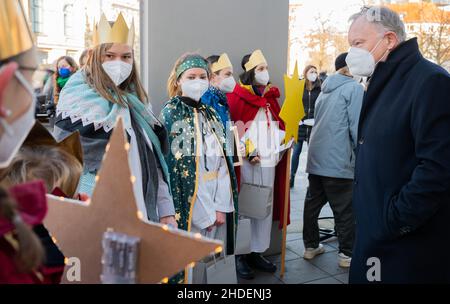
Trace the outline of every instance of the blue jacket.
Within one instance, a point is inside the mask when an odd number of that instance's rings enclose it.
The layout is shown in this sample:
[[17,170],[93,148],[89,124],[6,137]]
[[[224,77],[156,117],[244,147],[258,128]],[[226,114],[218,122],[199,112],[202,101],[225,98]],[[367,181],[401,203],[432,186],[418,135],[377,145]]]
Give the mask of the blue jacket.
[[364,93],[364,87],[351,78],[340,74],[336,74],[327,78],[322,87],[322,92],[317,99],[315,109],[315,125],[312,131],[309,146],[308,158],[306,172],[311,174],[328,177],[353,179],[354,175],[354,163],[355,161],[354,150],[357,144],[357,134],[358,124]]
[[359,126],[359,136],[356,160],[353,200],[356,220],[356,237],[350,273],[350,283],[367,283],[380,274],[381,283],[450,283],[450,75],[445,70],[423,58],[418,48],[417,39],[411,39],[398,46],[388,57],[386,62],[379,63],[371,79],[364,99]]
[[226,95],[218,89],[212,86],[211,85],[207,92],[202,96],[201,101],[202,103],[211,107],[216,111],[220,118],[226,130],[228,130],[231,125],[227,126],[228,123],[230,123],[230,112],[228,103]]

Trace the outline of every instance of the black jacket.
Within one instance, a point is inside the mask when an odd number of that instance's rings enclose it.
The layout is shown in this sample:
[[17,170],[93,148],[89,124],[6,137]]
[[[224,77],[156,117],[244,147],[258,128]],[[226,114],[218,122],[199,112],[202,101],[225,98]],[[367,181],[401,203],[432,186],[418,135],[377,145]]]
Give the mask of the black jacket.
[[[310,91],[305,87],[302,101],[304,106],[305,116],[302,120],[310,119],[314,119],[315,107],[316,101],[321,92],[321,84],[318,79],[314,84],[313,89]],[[299,140],[305,141],[309,141],[311,133],[312,127],[304,125],[299,126]]]
[[[368,277],[378,273],[382,283],[450,283],[450,75],[442,68],[424,59],[420,53],[416,38],[403,43],[389,55],[387,61],[378,65],[368,87],[363,104],[359,126],[359,144],[357,148],[353,202],[356,221],[356,238],[350,275],[350,283],[368,283]],[[379,264],[381,272],[377,272]]]

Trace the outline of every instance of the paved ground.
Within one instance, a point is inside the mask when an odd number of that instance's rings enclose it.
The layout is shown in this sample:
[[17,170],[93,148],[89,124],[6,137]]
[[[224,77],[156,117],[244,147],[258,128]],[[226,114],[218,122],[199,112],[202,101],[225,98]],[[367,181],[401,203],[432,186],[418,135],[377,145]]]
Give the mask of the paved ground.
[[[323,255],[317,257],[312,261],[303,260],[303,255],[304,247],[302,237],[302,223],[304,200],[308,183],[305,171],[307,153],[307,149],[304,145],[304,150],[300,156],[301,160],[296,179],[295,186],[291,193],[292,198],[291,203],[291,224],[288,228],[286,262],[286,271],[284,277],[280,279],[279,270],[274,274],[257,273],[255,280],[248,281],[244,280],[238,280],[243,284],[346,284],[348,281],[348,270],[340,268],[337,263],[338,244],[335,238],[331,239],[324,243],[326,251]],[[333,216],[330,208],[328,204],[322,211],[321,217]],[[268,258],[280,268],[281,256],[277,255]],[[323,222],[321,226],[332,226],[332,222]]]

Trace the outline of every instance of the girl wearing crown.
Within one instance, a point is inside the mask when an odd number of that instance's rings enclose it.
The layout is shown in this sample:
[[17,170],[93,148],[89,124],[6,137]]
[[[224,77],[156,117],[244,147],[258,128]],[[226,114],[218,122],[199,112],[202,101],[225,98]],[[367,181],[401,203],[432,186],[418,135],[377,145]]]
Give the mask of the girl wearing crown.
[[[223,125],[215,110],[201,102],[201,98],[209,87],[210,71],[207,60],[196,54],[186,54],[177,60],[168,80],[168,92],[171,100],[167,102],[161,114],[162,120],[170,133],[169,140],[172,150],[167,157],[170,173],[172,189],[179,227],[184,230],[200,233],[210,238],[221,240],[225,243],[226,254],[233,254],[234,250],[235,219],[234,214],[237,197],[237,185],[231,156],[228,156]],[[198,276],[192,275],[192,271],[188,271],[185,281],[192,283],[204,283]]]
[[100,168],[103,156],[110,136],[118,118],[122,117],[129,142],[130,163],[132,174],[137,178],[133,184],[138,207],[150,221],[176,226],[175,213],[169,186],[169,175],[164,156],[168,152],[167,133],[163,125],[154,115],[148,102],[148,98],[139,78],[134,57],[134,26],[129,29],[121,13],[112,27],[103,15],[94,32],[94,47],[90,49],[86,67],[72,76],[61,93],[56,112],[57,117],[54,131],[55,137],[59,140],[76,131],[80,131],[84,155],[84,170],[81,178],[79,192],[91,195],[93,191],[96,175]]
[[238,128],[241,141],[245,143],[247,156],[242,167],[237,170],[238,177],[241,183],[255,184],[273,188],[271,197],[273,210],[263,219],[250,218],[251,222],[251,251],[248,255],[236,257],[238,275],[245,279],[251,279],[255,276],[252,268],[262,271],[272,273],[276,271],[276,266],[261,255],[270,247],[272,221],[280,220],[280,230],[282,226],[287,166],[287,158],[277,151],[283,137],[284,124],[279,116],[280,108],[278,101],[280,94],[278,88],[271,85],[267,62],[263,54],[259,49],[251,54],[244,57],[242,61],[242,68],[246,71],[240,76],[241,84],[236,87],[233,92],[227,95],[232,119]]

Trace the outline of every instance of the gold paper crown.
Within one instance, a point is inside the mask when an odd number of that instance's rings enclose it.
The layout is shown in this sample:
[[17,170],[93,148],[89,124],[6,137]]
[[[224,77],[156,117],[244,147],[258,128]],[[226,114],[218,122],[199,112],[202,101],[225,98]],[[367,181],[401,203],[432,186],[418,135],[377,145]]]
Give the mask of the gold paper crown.
[[98,24],[94,26],[93,41],[94,46],[96,46],[107,43],[115,43],[126,44],[133,47],[135,38],[135,32],[134,19],[129,29],[122,13],[120,13],[117,19],[114,23],[112,28],[106,17],[103,13]]
[[261,64],[267,64],[267,62],[261,50],[257,50],[253,52],[249,60],[245,65],[245,68],[247,72],[248,72],[254,68]]
[[34,44],[33,41],[33,37],[30,30],[20,1],[18,0],[0,0],[0,61],[20,54],[32,48]]
[[226,68],[232,68],[232,64],[227,54],[225,53],[221,55],[217,62],[213,63],[211,67],[211,71],[214,73],[215,73],[222,70]]

